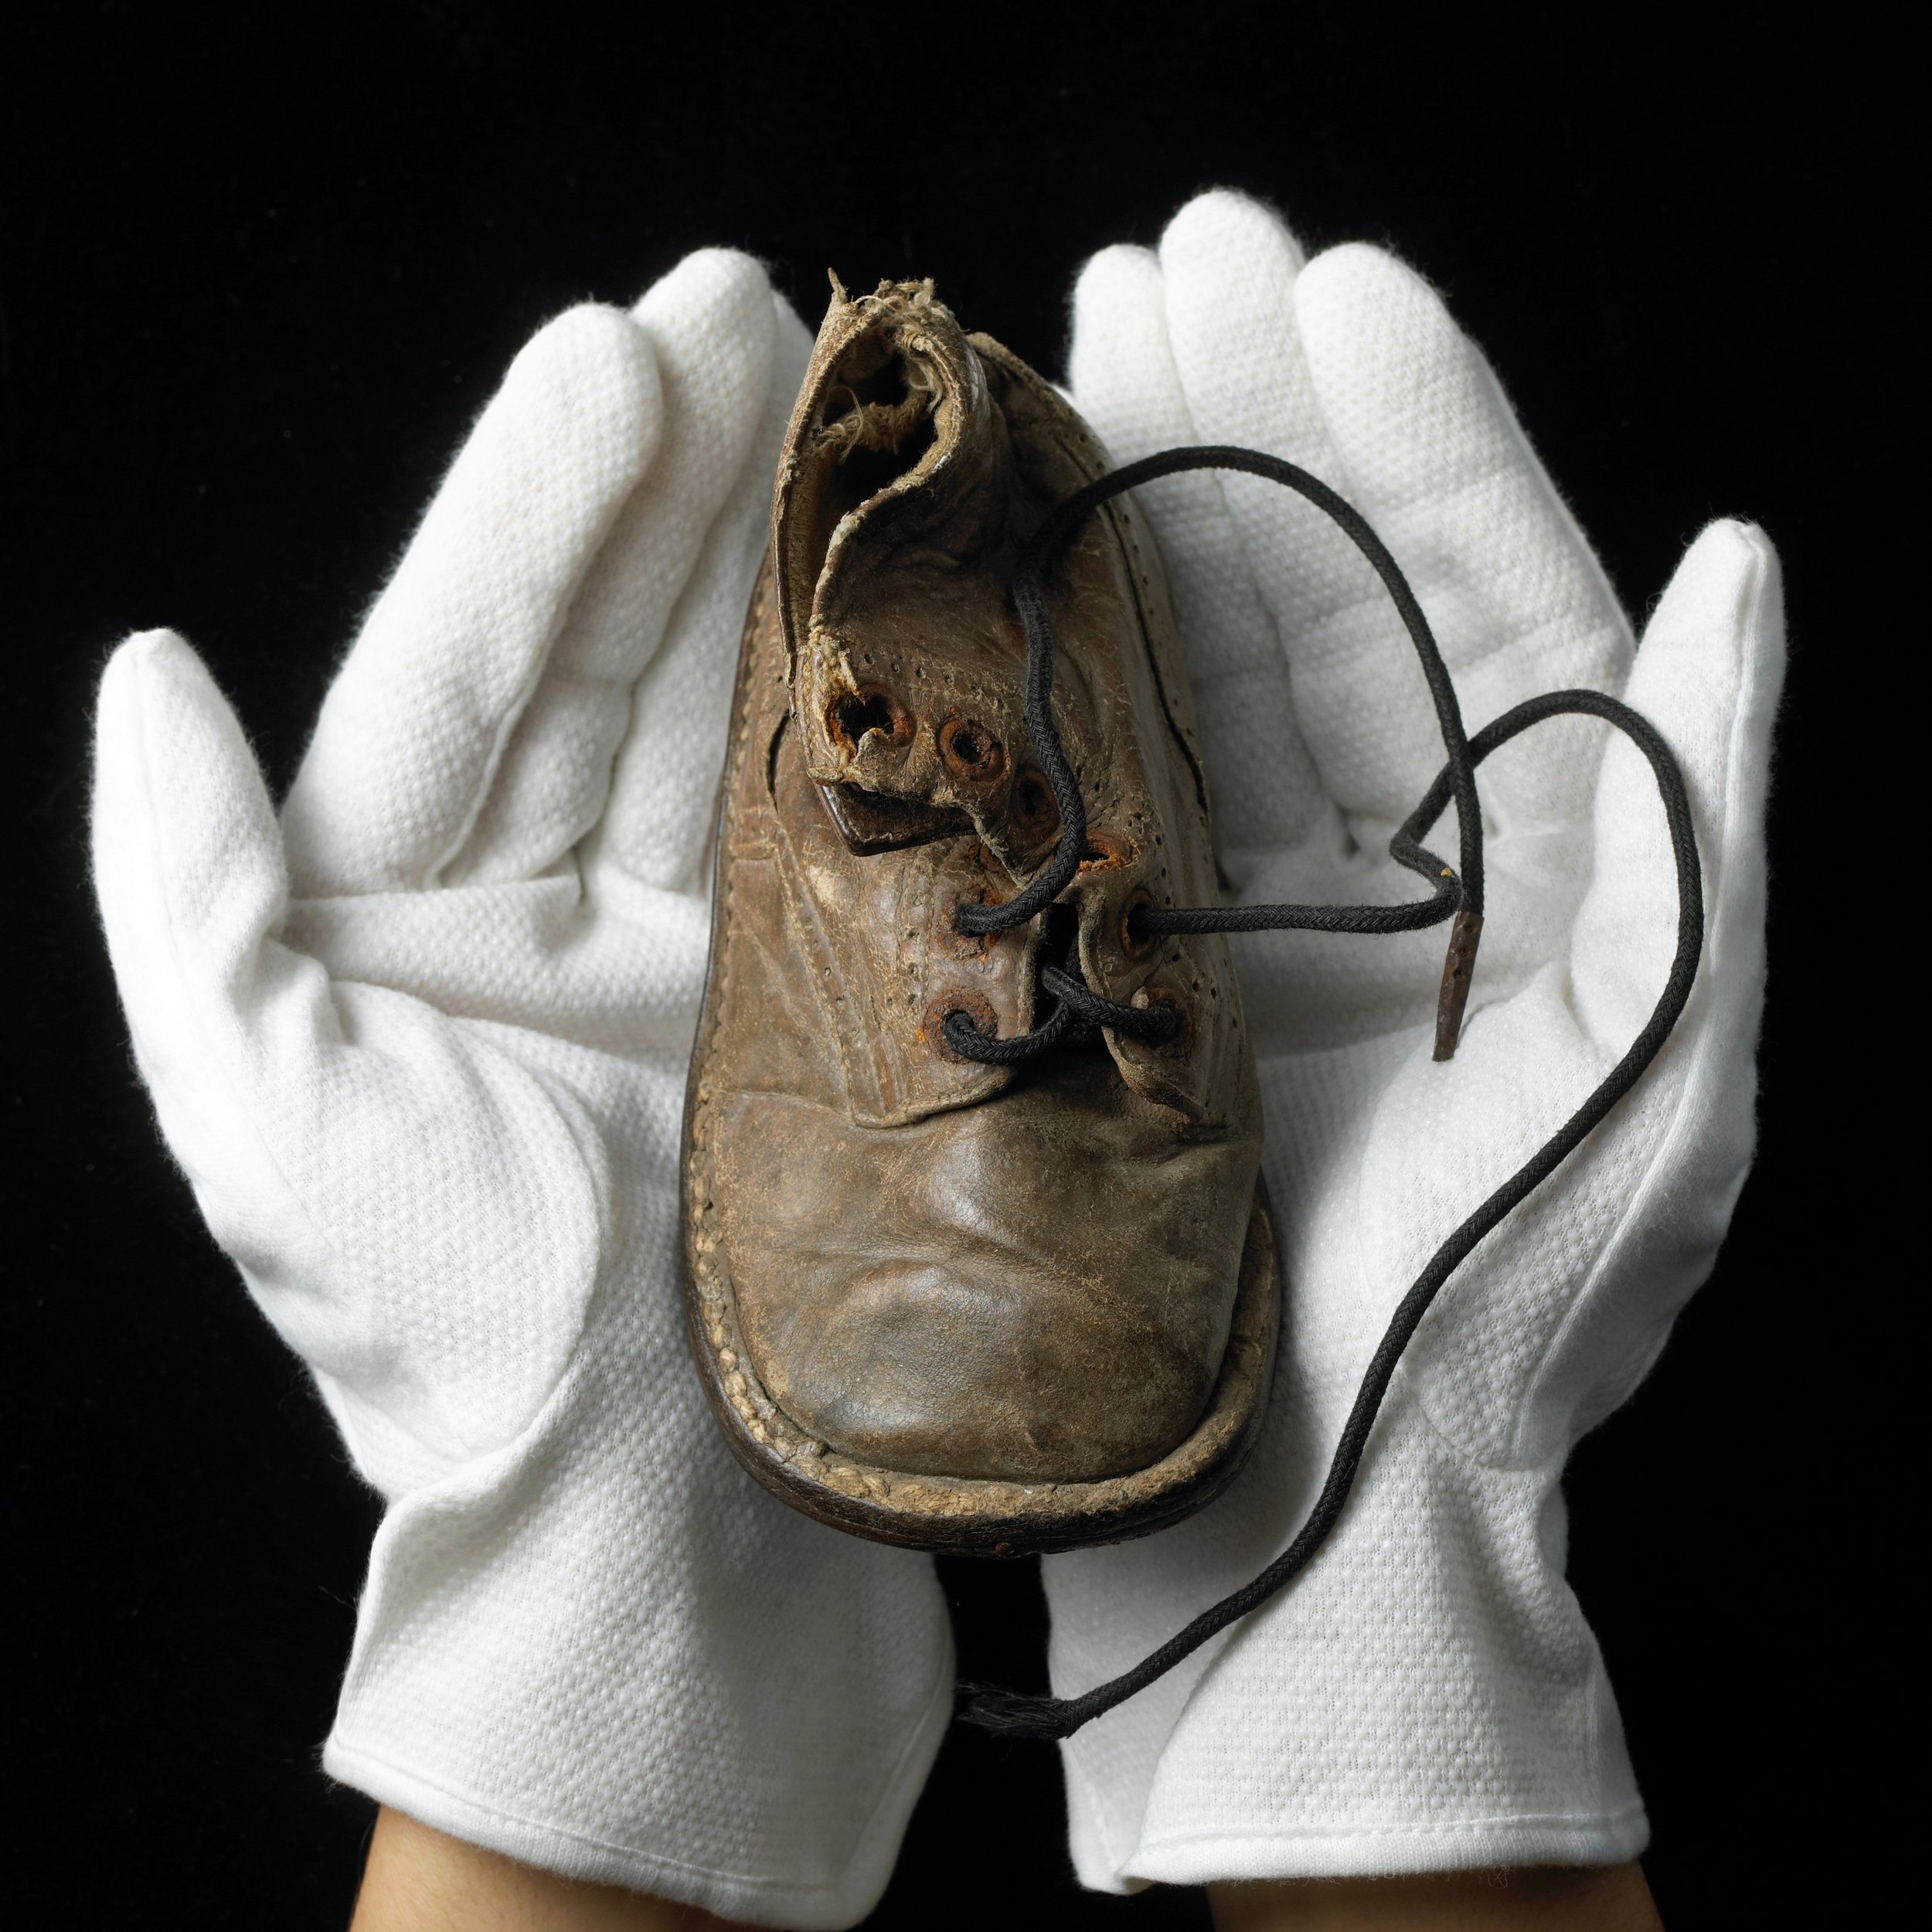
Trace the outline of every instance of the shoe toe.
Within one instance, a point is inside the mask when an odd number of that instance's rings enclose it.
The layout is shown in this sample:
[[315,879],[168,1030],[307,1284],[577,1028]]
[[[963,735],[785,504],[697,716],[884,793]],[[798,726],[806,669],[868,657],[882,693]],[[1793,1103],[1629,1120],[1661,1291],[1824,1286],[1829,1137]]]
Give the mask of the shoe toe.
[[796,1423],[840,1453],[886,1468],[936,1475],[1052,1481],[1089,1481],[1147,1468],[1183,1440],[1207,1407],[1226,1349],[1256,1155],[1246,1136],[1191,1141],[1176,1132],[1176,1117],[1129,1094],[1100,1053],[985,1107],[934,1117],[910,1130],[857,1131],[827,1110],[772,1096],[744,1098],[763,1117],[736,1123],[730,1144],[760,1150],[756,1175],[733,1179],[724,1242],[748,1347],[767,1390]]

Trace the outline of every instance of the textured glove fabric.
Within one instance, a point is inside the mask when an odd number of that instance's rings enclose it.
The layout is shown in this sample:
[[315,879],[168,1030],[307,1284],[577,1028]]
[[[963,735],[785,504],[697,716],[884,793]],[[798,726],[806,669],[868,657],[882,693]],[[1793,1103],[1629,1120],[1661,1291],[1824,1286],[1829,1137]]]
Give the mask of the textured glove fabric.
[[[1090,1886],[1625,1859],[1648,1832],[1598,1647],[1566,1578],[1563,1464],[1572,1444],[1640,1380],[1713,1260],[1753,1153],[1755,1045],[1764,981],[1764,787],[1784,649],[1777,561],[1757,529],[1717,522],[1693,543],[1638,645],[1600,567],[1520,433],[1490,371],[1424,283],[1385,253],[1351,245],[1309,260],[1266,209],[1222,192],[1184,209],[1155,252],[1117,247],[1090,262],[1076,291],[1073,393],[1117,461],[1189,442],[1258,446],[1314,470],[1362,510],[1403,564],[1438,634],[1471,730],[1534,693],[1581,684],[1623,696],[1659,728],[1685,767],[1705,867],[1709,941],[1692,1002],[1659,1059],[1591,1140],[1466,1262],[1422,1326],[1389,1395],[1345,1515],[1311,1569],[1281,1597],[1063,1746],[1076,1865]],[[1394,1305],[1441,1239],[1554,1131],[1628,1048],[1664,985],[1676,933],[1675,883],[1660,804],[1641,754],[1594,720],[1543,724],[1482,767],[1489,903],[1468,1022],[1453,1062],[1430,1060],[1440,932],[1389,940],[1286,932],[1236,937],[1236,960],[1260,1061],[1286,1298],[1282,1369],[1261,1446],[1230,1494],[1182,1526],[1139,1543],[1047,1560],[1054,1689],[1070,1696],[1120,1672],[1279,1553],[1309,1509],[1361,1375]],[[1141,492],[1162,545],[1189,654],[1224,869],[1243,902],[1413,897],[1385,846],[1443,760],[1420,673],[1384,591],[1342,538],[1291,495],[1244,477],[1186,475]]]
[[279,824],[239,724],[189,645],[166,631],[131,638],[113,657],[100,690],[94,826],[97,889],[136,1053],[167,1141],[263,1311],[310,1366],[359,1469],[386,1498],[326,1766],[334,1775],[452,1834],[546,1868],[638,1887],[757,1923],[842,1927],[875,1901],[951,1709],[951,1637],[930,1563],[818,1527],[766,1494],[730,1461],[689,1369],[679,1301],[675,1181],[685,1073],[704,970],[709,838],[739,631],[764,543],[773,464],[809,342],[755,262],[715,250],[690,257],[629,312],[588,306],[561,316],[525,349],[455,463],[337,679]]

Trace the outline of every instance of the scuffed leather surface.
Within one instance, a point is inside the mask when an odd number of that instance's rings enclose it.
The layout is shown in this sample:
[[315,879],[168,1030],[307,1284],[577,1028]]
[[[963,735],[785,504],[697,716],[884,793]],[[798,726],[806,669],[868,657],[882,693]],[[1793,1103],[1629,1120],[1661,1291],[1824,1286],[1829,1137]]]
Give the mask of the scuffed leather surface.
[[[728,1294],[749,1362],[713,1372],[750,1376],[803,1436],[867,1464],[937,1478],[1080,1483],[1146,1468],[1177,1448],[1201,1420],[1222,1372],[1259,1162],[1259,1102],[1223,940],[1164,940],[1136,959],[1123,929],[1133,899],[1211,903],[1216,891],[1204,797],[1159,562],[1129,505],[1109,506],[1071,548],[1056,587],[1056,716],[1088,804],[1094,859],[1067,889],[1088,982],[1120,1000],[1143,988],[1182,1006],[1187,1023],[1178,1046],[1157,1049],[1114,1036],[1012,1073],[952,1056],[938,1029],[952,1005],[1008,1035],[1032,1026],[1042,922],[982,940],[953,930],[958,900],[1007,897],[1051,852],[1052,832],[1029,836],[1014,794],[1035,763],[1021,713],[1024,641],[1005,587],[1012,550],[1052,504],[1107,464],[1067,406],[995,343],[967,337],[923,287],[834,304],[794,418],[774,508],[774,550],[750,612],[721,829],[713,961],[693,1077],[687,1180],[688,1239],[701,1292]],[[924,410],[931,440],[916,466],[831,525],[825,468],[860,438],[825,438],[827,401],[855,365],[882,380],[896,422]],[[944,735],[962,721],[1000,754],[962,776]],[[893,728],[842,731],[838,708],[870,702]],[[923,827],[923,843],[867,843],[876,825]],[[842,787],[860,850],[826,803],[825,786]]]

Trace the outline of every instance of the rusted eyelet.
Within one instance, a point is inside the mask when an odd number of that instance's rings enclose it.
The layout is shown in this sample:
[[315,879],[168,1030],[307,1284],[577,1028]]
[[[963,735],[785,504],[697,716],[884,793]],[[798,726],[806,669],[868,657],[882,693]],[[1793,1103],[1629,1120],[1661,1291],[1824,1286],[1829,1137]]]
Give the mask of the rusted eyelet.
[[[962,930],[951,914],[941,923],[940,929],[948,949],[954,956],[966,958],[984,958],[996,941],[1004,935],[996,931],[975,933]],[[954,903],[954,912],[964,906],[994,906],[1004,903],[1000,894],[988,886],[961,892]]]
[[826,706],[826,727],[833,740],[848,751],[855,752],[867,734],[876,731],[890,746],[902,747],[910,743],[914,730],[913,721],[893,694],[879,687],[864,687],[835,696]]
[[1044,775],[1032,767],[1023,769],[1015,781],[1010,799],[1010,814],[1014,827],[1024,838],[1036,843],[1058,832],[1060,816],[1052,791]]
[[955,716],[948,718],[941,723],[937,735],[939,750],[947,769],[954,777],[982,784],[997,777],[1005,769],[1005,753],[1001,742],[985,726],[975,721]]
[[1120,920],[1119,937],[1122,953],[1131,961],[1139,961],[1151,956],[1159,949],[1162,936],[1157,933],[1136,934],[1134,926],[1134,915],[1143,908],[1151,907],[1155,903],[1151,893],[1141,888],[1131,896]]
[[1189,1009],[1176,995],[1164,986],[1149,981],[1135,993],[1131,1003],[1137,1008],[1158,1006],[1175,1012],[1180,1022],[1175,1031],[1164,1040],[1137,1042],[1151,1050],[1184,1058],[1192,1049],[1194,1035],[1193,1021]]
[[1087,836],[1087,849],[1080,862],[1080,869],[1083,873],[1104,869],[1111,869],[1128,863],[1137,855],[1131,842],[1124,840],[1109,832],[1090,827]]
[[959,1065],[975,1066],[980,1064],[957,1051],[947,1036],[945,1024],[947,1016],[954,1012],[962,1012],[984,1034],[997,1035],[999,1029],[998,1016],[990,1002],[982,995],[967,989],[949,989],[935,995],[927,1005],[921,1022],[920,1035],[946,1060]]

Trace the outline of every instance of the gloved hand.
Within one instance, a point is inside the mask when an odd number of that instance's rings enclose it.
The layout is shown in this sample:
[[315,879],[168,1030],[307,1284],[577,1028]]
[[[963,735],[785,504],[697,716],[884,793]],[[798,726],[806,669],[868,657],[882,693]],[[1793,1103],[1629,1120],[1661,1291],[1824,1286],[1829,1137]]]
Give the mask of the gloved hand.
[[719,250],[692,256],[628,314],[579,308],[536,335],[480,420],[337,679],[279,824],[235,718],[188,645],[165,631],[125,641],[101,686],[94,826],[97,885],[114,970],[164,1135],[264,1312],[308,1363],[361,1471],[387,1498],[326,1766],[336,1777],[450,1833],[532,1862],[768,1923],[842,1927],[870,1909],[951,1707],[951,1637],[929,1563],[813,1525],[740,1471],[705,1408],[683,1339],[675,1234],[681,1108],[706,947],[707,850],[739,632],[764,545],[775,454],[809,349],[805,332],[748,258]]
[[[1578,684],[1623,696],[1658,727],[1685,768],[1705,871],[1709,940],[1692,1000],[1656,1063],[1581,1149],[1465,1262],[1417,1333],[1330,1540],[1287,1591],[1064,1745],[1075,1861],[1089,1886],[1624,1860],[1648,1832],[1597,1646],[1567,1584],[1560,1475],[1571,1445],[1634,1387],[1713,1260],[1753,1154],[1755,1045],[1764,978],[1764,807],[1769,743],[1783,660],[1780,573],[1769,541],[1752,526],[1719,522],[1694,543],[1637,646],[1603,573],[1523,438],[1489,369],[1416,275],[1372,247],[1342,247],[1310,262],[1266,209],[1220,192],[1189,204],[1153,253],[1116,247],[1094,258],[1077,285],[1071,379],[1075,400],[1120,461],[1184,443],[1257,446],[1314,470],[1364,512],[1406,572],[1441,641],[1471,730],[1530,695]],[[1069,1696],[1118,1674],[1272,1560],[1306,1517],[1364,1369],[1393,1309],[1438,1242],[1551,1134],[1628,1048],[1665,985],[1676,933],[1676,886],[1661,804],[1641,754],[1594,720],[1543,723],[1481,767],[1490,889],[1468,1019],[1453,1061],[1430,1060],[1442,929],[1395,940],[1286,932],[1236,937],[1236,961],[1259,1060],[1286,1302],[1282,1368],[1262,1442],[1236,1486],[1185,1525],[1141,1543],[1048,1560],[1054,1691]],[[1145,488],[1189,655],[1223,866],[1243,902],[1413,898],[1386,845],[1444,761],[1420,672],[1384,590],[1342,537],[1290,493],[1243,477],[1192,474]]]

